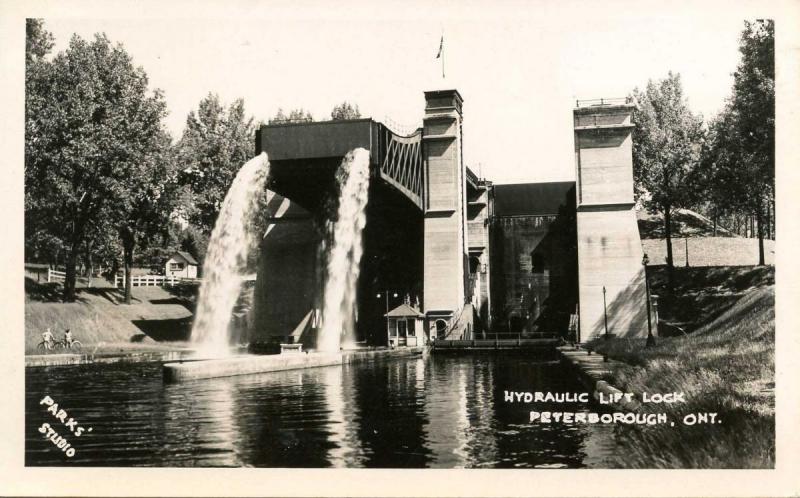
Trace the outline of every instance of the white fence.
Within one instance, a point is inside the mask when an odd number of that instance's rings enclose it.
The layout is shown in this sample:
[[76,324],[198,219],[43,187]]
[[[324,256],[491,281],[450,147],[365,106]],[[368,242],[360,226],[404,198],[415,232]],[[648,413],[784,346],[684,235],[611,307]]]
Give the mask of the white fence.
[[[132,287],[153,286],[171,286],[183,282],[199,283],[202,279],[192,278],[184,278],[172,276],[150,275],[141,275],[130,278]],[[66,277],[65,272],[48,269],[47,278],[47,282],[64,282]],[[125,286],[125,275],[116,275],[114,281],[114,286],[118,288]]]
[[58,271],[50,269],[48,269],[47,282],[63,282],[66,276],[65,272]]
[[[182,281],[181,278],[173,276],[149,275],[142,275],[138,276],[131,277],[131,287],[152,286],[164,286],[168,285],[171,286]],[[124,275],[116,275],[114,283],[115,287],[119,288],[125,286],[125,279]]]

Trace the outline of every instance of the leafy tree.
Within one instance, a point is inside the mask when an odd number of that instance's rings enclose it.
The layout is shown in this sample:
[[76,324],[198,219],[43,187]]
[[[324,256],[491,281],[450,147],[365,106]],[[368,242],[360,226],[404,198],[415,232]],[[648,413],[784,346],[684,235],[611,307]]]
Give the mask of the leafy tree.
[[211,233],[222,203],[227,192],[241,166],[255,154],[254,126],[252,117],[246,117],[243,99],[237,99],[225,111],[216,94],[210,94],[200,102],[197,111],[191,111],[187,118],[187,124],[178,146],[178,162],[182,171],[182,183],[188,185],[192,200],[185,213],[189,221],[206,234]]
[[26,63],[29,64],[34,61],[44,58],[50,51],[54,45],[54,39],[51,33],[44,29],[44,21],[40,19],[27,18],[26,21]]
[[694,115],[689,108],[685,99],[679,75],[669,72],[666,78],[657,82],[649,81],[644,91],[634,90],[634,97],[637,105],[634,114],[635,126],[633,138],[634,183],[639,201],[651,212],[663,212],[667,249],[667,262],[670,282],[672,282],[674,269],[671,236],[671,214],[674,209],[687,206],[694,200],[696,191],[692,187],[692,172],[698,161],[704,133],[701,117]]
[[[53,36],[43,28],[45,23],[40,19],[26,19],[26,52],[25,79],[26,95],[25,102],[26,120],[25,124],[26,130],[25,153],[26,158],[25,173],[27,186],[28,175],[32,173],[27,160],[35,151],[37,135],[37,120],[33,119],[33,115],[42,105],[41,100],[46,92],[46,82],[49,64],[44,58],[53,47]],[[24,199],[26,217],[25,222],[25,246],[26,260],[55,263],[63,252],[63,241],[56,235],[50,231],[44,222],[47,218],[38,219],[29,215],[30,213],[47,211],[43,201],[35,196],[30,188],[26,188]]]
[[345,101],[338,105],[335,106],[331,112],[331,119],[335,121],[340,120],[348,120],[357,119],[361,118],[361,114],[357,105],[354,106],[349,103]]
[[741,177],[743,186],[742,206],[756,216],[759,245],[759,264],[764,265],[764,223],[765,212],[774,196],[775,168],[775,111],[774,22],[770,20],[760,20],[753,23],[745,21],[745,28],[740,39],[741,59],[734,77],[733,95],[731,100],[730,111],[735,124]]
[[198,230],[190,225],[177,233],[178,249],[186,252],[193,256],[200,264],[202,268],[203,258],[205,254],[208,242],[208,236]]
[[775,109],[774,84],[774,23],[769,21],[746,22],[740,40],[741,59],[734,75],[733,91],[723,110],[711,123],[708,144],[704,149],[703,159],[706,194],[720,211],[729,213],[736,219],[754,217],[759,244],[759,264],[765,264],[763,241],[765,218],[769,219],[770,207],[774,201],[775,163],[774,153],[775,141],[774,131]]
[[275,116],[269,120],[269,124],[290,123],[313,122],[314,120],[313,116],[310,111],[308,111],[302,108],[292,109],[288,115],[285,114],[282,108],[279,108]]
[[155,239],[166,231],[173,208],[175,193],[178,189],[177,176],[173,170],[170,146],[170,137],[162,131],[151,136],[150,151],[132,168],[130,181],[118,198],[114,206],[114,217],[118,223],[120,239],[123,251],[123,260],[125,275],[125,304],[131,304],[131,272],[134,262],[134,252],[137,246],[147,247],[149,241]]
[[[64,299],[69,301],[75,298],[76,264],[89,230],[116,212],[114,205],[124,199],[142,164],[158,145],[155,138],[160,136],[165,107],[160,91],[149,92],[145,71],[135,66],[121,44],[113,46],[105,34],[99,34],[90,42],[73,35],[67,50],[55,56],[51,62],[40,61],[26,75],[26,135],[25,139],[26,229],[46,231],[62,240],[66,249]],[[35,48],[42,44],[30,43]]]

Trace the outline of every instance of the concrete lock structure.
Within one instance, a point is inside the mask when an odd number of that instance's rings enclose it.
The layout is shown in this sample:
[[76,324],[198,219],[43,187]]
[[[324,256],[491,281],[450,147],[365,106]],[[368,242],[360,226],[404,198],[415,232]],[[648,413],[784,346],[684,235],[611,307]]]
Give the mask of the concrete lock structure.
[[627,100],[579,101],[574,113],[577,195],[577,214],[579,291],[581,334],[586,338],[606,333],[626,337],[646,335],[647,327],[645,272],[642,247],[634,206],[632,158],[632,112],[635,106]]
[[647,334],[641,245],[633,209],[630,103],[580,103],[574,111],[577,182],[562,182],[497,185],[474,174],[463,162],[463,99],[457,90],[426,91],[422,126],[407,136],[373,119],[263,125],[257,132],[256,151],[268,153],[271,165],[268,188],[274,193],[266,209],[267,227],[263,236],[249,343],[275,347],[281,343],[299,343],[312,350],[321,321],[320,313],[325,277],[326,248],[330,246],[326,224],[337,205],[335,173],[347,151],[361,146],[370,152],[370,185],[358,286],[356,340],[371,345],[386,345],[390,340],[386,321],[399,306],[419,312],[423,330],[414,332],[417,345],[435,339],[479,339],[496,332],[565,335],[578,309],[581,339],[605,333],[602,290],[605,286],[609,332],[621,336]]

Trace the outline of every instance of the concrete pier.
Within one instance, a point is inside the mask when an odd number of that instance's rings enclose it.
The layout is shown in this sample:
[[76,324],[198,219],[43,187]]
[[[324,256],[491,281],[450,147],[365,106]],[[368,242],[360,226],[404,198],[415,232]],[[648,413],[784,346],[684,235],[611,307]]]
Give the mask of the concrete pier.
[[[588,351],[567,346],[557,348],[562,363],[573,369],[577,374],[581,382],[589,391],[594,399],[598,399],[601,392],[607,399],[613,396],[619,396],[623,393],[611,383],[615,381],[613,373],[614,369],[625,364],[614,360],[605,360],[602,354],[593,354]],[[630,410],[638,410],[639,402],[635,400],[628,402],[623,399],[613,405],[614,407]]]
[[135,352],[118,353],[78,354],[73,353],[25,355],[25,367],[43,367],[77,365],[104,363],[177,361],[189,358],[194,353],[190,351],[151,351]]
[[164,380],[168,382],[176,382],[201,379],[281,371],[288,370],[332,366],[384,358],[396,358],[422,355],[423,348],[402,348],[393,350],[387,349],[380,350],[346,351],[339,353],[291,353],[276,355],[247,355],[197,361],[165,364],[163,370]]

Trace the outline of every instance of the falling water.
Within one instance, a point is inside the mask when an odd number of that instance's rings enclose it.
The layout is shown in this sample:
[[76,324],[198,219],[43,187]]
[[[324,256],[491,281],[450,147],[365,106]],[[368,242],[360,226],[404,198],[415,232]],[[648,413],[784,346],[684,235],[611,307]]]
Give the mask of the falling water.
[[228,355],[230,351],[228,329],[233,309],[240,294],[243,278],[247,271],[248,254],[255,241],[253,234],[253,221],[259,205],[269,171],[269,163],[266,153],[262,153],[244,164],[237,174],[224,200],[209,241],[203,268],[203,282],[200,289],[195,320],[192,332],[192,341],[198,345],[198,351],[202,354],[215,357]]
[[355,324],[356,291],[359,272],[359,265],[363,251],[362,232],[366,223],[366,214],[365,209],[368,198],[369,172],[369,152],[361,147],[348,153],[343,160],[337,175],[337,181],[340,189],[338,215],[333,225],[333,242],[328,256],[327,277],[324,293],[323,322],[317,343],[317,349],[321,351],[339,351],[343,335],[353,337]]

